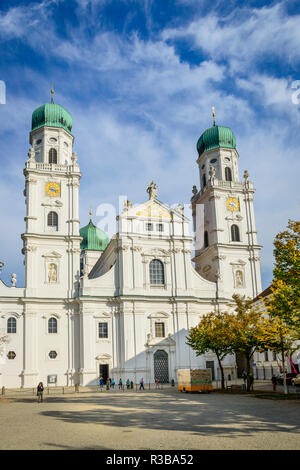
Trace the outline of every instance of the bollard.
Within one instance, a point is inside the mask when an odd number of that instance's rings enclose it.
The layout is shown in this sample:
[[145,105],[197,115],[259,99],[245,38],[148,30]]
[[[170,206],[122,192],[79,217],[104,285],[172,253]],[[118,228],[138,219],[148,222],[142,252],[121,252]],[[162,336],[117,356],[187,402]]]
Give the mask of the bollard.
[[5,395],[5,386],[3,386],[2,389],[2,395]]

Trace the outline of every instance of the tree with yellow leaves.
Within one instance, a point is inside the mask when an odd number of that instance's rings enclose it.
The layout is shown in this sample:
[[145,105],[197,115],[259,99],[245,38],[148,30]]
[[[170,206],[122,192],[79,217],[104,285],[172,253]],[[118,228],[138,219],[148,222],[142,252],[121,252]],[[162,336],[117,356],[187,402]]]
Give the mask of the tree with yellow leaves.
[[272,316],[267,318],[261,318],[257,325],[256,332],[257,338],[261,345],[260,350],[261,351],[268,349],[273,350],[275,353],[280,354],[283,366],[284,382],[284,392],[287,393],[286,378],[285,357],[288,352],[295,350],[295,342],[298,338],[298,334],[295,328],[291,328],[291,326],[286,324],[284,320],[277,316]]
[[225,387],[224,371],[222,361],[228,354],[232,353],[232,339],[230,334],[231,330],[232,317],[229,313],[223,312],[212,312],[203,316],[199,324],[189,330],[189,334],[187,337],[187,343],[195,351],[197,356],[201,355],[209,351],[214,352],[217,358],[221,374],[221,388],[224,389]]
[[271,288],[272,294],[264,300],[267,311],[270,316],[278,316],[283,319],[285,323],[293,329],[297,328],[300,338],[300,222],[289,220],[288,225],[286,230],[277,234],[274,241],[274,245],[275,267],[273,273],[274,277]]
[[251,366],[251,362],[254,354],[261,346],[260,338],[257,333],[257,325],[261,318],[262,314],[257,308],[253,306],[253,301],[237,294],[232,295],[234,302],[232,306],[234,310],[234,314],[231,315],[230,335],[232,342],[232,348],[234,352],[242,354],[246,360],[247,384],[247,391],[249,391],[251,386],[250,377],[252,373]]

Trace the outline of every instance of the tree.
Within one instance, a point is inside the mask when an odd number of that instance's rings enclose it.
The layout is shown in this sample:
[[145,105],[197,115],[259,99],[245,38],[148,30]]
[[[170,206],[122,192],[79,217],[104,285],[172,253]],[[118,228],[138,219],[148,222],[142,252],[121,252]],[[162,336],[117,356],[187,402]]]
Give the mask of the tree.
[[278,316],[284,320],[286,324],[291,326],[292,328],[296,327],[300,335],[300,222],[289,220],[288,225],[286,230],[277,234],[274,241],[274,245],[275,267],[273,273],[274,278],[271,289],[272,293],[269,299],[265,299],[265,303],[269,315],[274,316]]
[[249,391],[251,385],[250,381],[251,367],[251,361],[255,352],[260,348],[260,341],[257,332],[257,325],[262,315],[260,311],[255,306],[254,308],[252,299],[246,300],[245,296],[241,296],[235,293],[233,296],[234,303],[233,305],[235,314],[232,315],[230,336],[232,341],[232,348],[235,353],[240,353],[246,358],[247,386],[247,391]]
[[221,373],[221,388],[224,389],[225,387],[224,371],[222,361],[227,355],[232,353],[232,339],[230,335],[231,330],[230,326],[232,321],[231,315],[225,312],[212,312],[203,316],[198,326],[191,328],[187,337],[187,344],[192,347],[192,349],[196,351],[196,355],[198,356],[210,351],[214,352],[217,358]]
[[283,319],[277,316],[273,316],[268,318],[262,318],[258,323],[256,331],[257,337],[261,345],[261,350],[271,349],[276,353],[281,355],[282,365],[283,363],[284,385],[284,391],[287,395],[286,379],[285,356],[287,352],[291,352],[294,348],[293,347],[298,337],[298,334],[295,328],[294,329],[289,325],[286,324]]

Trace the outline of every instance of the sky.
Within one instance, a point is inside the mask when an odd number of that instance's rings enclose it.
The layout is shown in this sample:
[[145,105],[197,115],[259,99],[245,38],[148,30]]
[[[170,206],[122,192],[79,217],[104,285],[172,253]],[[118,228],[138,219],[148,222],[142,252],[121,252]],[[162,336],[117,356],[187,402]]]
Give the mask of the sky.
[[2,279],[9,284],[11,273],[16,273],[18,287],[24,283],[21,233],[25,227],[24,181],[23,170],[29,147],[29,135],[33,110],[50,99],[51,83],[55,89],[54,101],[64,106],[72,115],[76,150],[83,175],[80,190],[80,211],[81,227],[88,223],[90,205],[94,210],[94,222],[98,223],[96,208],[102,203],[118,205],[119,195],[126,195],[134,204],[147,200],[146,187],[153,178],[158,185],[158,199],[168,204],[189,204],[193,185],[199,186],[196,143],[203,131],[212,125],[211,107],[215,106],[217,124],[230,127],[236,135],[240,177],[246,168],[255,186],[255,213],[259,244],[263,245],[261,263],[263,289],[271,283],[273,268],[273,242],[275,235],[286,227],[289,219],[299,219],[300,198],[299,177],[300,81],[300,5],[298,1],[266,2],[259,1],[153,0],[56,0],[28,1],[0,0],[0,81],[6,85],[6,104],[0,104],[0,260],[5,263]]

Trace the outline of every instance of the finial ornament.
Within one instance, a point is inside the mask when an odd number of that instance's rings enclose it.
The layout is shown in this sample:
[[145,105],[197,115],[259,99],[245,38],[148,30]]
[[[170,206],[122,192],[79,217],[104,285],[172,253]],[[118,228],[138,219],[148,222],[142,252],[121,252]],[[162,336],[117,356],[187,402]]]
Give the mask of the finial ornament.
[[147,191],[149,195],[149,199],[155,199],[157,195],[157,187],[153,180],[152,181],[147,188]]
[[92,219],[92,207],[90,206],[89,214],[90,218],[90,222]]
[[212,112],[213,118],[213,126],[216,126],[215,117],[215,108],[216,107],[212,106],[212,110],[213,114]]
[[54,83],[52,83],[51,94],[51,101],[52,105],[54,102],[53,98],[54,92]]

